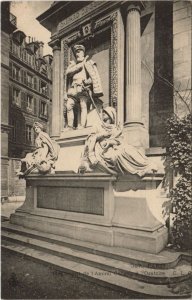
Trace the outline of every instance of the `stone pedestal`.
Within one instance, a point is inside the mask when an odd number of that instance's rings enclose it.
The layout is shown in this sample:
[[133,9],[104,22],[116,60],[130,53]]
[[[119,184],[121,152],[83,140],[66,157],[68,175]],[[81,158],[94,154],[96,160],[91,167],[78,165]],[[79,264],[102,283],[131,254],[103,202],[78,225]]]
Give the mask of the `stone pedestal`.
[[27,193],[25,203],[15,213],[11,215],[11,223],[24,226],[28,228],[77,239],[115,247],[122,247],[152,253],[158,253],[164,248],[167,242],[167,230],[154,213],[152,207],[151,202],[158,202],[156,195],[151,198],[152,193],[155,191],[158,184],[162,179],[161,177],[146,177],[142,180],[136,176],[126,176],[118,179],[107,174],[86,174],[84,175],[61,173],[59,174],[42,176],[30,175],[27,180]]
[[60,151],[59,155],[58,160],[56,163],[56,169],[58,172],[61,171],[68,171],[66,172],[72,171],[76,173],[77,173],[81,162],[81,158],[84,150],[85,138],[86,140],[87,136],[93,132],[93,127],[88,127],[90,128],[85,128],[81,130],[65,131],[62,132],[60,138],[56,139],[57,142],[60,146]]

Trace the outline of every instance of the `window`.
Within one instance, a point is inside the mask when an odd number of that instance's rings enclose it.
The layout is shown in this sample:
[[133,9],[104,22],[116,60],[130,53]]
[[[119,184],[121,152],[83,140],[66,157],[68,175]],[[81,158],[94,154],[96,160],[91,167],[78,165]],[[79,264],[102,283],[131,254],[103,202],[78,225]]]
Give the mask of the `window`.
[[23,50],[21,46],[20,47],[19,52],[19,56],[22,60],[23,53]]
[[20,57],[20,47],[16,44],[13,42],[12,45],[12,51],[16,56]]
[[38,78],[34,77],[34,89],[37,90],[38,90],[37,79]]
[[33,140],[32,127],[31,125],[26,125],[26,142],[28,143],[32,143]]
[[23,73],[23,83],[26,84],[27,84],[27,74],[25,70]]
[[20,68],[18,66],[14,65],[12,67],[12,75],[13,79],[18,80],[19,82],[20,78]]
[[13,65],[10,61],[9,70],[9,76],[12,77],[13,69]]
[[11,124],[12,128],[9,135],[9,140],[12,141],[16,141],[16,136],[17,124],[16,120],[12,119],[11,118],[10,126]]
[[45,64],[41,65],[40,70],[40,71],[43,75],[47,76],[47,65],[43,65]]
[[33,97],[31,95],[27,95],[27,109],[32,110],[33,108]]
[[47,117],[47,103],[42,101],[40,103],[40,115],[43,117]]
[[36,62],[35,55],[33,55],[32,60],[33,67],[37,68],[36,67]]
[[19,89],[13,88],[13,104],[15,104],[19,106],[21,105],[21,93]]
[[32,63],[32,58],[31,54],[27,53],[27,63],[31,65]]
[[23,59],[26,63],[27,59],[27,54],[26,50],[23,50]]
[[27,85],[32,88],[33,84],[32,85],[33,79],[32,75],[28,74],[27,75]]
[[46,83],[42,81],[40,83],[40,92],[45,95],[48,95],[48,87],[47,83]]

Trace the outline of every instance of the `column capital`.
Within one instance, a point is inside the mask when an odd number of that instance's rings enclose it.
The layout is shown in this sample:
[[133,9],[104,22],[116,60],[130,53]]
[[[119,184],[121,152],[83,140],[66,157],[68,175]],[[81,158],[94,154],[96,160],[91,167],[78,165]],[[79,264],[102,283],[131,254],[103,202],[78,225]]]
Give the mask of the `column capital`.
[[145,7],[143,1],[130,1],[126,3],[126,7],[127,13],[128,13],[133,10],[135,10],[139,11],[139,13],[143,10],[144,10]]
[[61,41],[58,39],[51,41],[49,43],[48,42],[49,46],[54,50],[52,51],[61,50]]

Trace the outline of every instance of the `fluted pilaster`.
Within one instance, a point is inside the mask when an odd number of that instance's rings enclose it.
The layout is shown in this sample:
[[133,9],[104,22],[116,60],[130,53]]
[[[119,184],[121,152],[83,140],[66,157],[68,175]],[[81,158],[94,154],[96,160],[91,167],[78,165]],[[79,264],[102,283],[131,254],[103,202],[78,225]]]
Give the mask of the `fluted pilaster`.
[[129,1],[127,4],[126,36],[126,92],[125,115],[125,120],[124,133],[125,139],[128,144],[144,149],[149,147],[149,135],[147,130],[142,122],[142,117],[141,119],[142,112],[141,89],[141,39],[140,10],[144,8],[142,1]]
[[141,54],[140,31],[140,6],[132,4],[128,6],[127,11],[126,34],[126,118],[125,123],[133,123],[131,122],[141,123]]
[[55,137],[60,136],[61,118],[60,115],[61,115],[60,110],[60,65],[60,60],[61,50],[60,43],[61,42],[57,41],[52,45],[51,45],[53,49],[53,73],[52,92],[52,127],[51,125],[52,131],[52,136]]

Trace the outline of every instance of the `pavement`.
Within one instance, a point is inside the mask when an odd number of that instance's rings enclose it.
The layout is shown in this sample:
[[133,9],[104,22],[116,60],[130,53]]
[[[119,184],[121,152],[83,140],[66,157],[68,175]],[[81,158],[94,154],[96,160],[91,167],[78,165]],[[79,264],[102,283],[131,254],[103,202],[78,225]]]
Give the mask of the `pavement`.
[[[13,252],[6,249],[1,249],[1,299],[143,299],[142,295],[134,292],[125,290],[124,292],[111,289],[110,287],[100,285],[86,280],[77,275],[62,272],[50,265],[45,265],[38,261],[29,258],[24,255]],[[16,201],[14,202],[5,202],[1,204],[1,221],[5,223],[9,218],[14,211],[24,203],[20,201]]]
[[16,201],[12,202],[13,201],[9,202],[5,202],[1,203],[1,217],[4,218],[9,218],[11,214],[15,212],[16,209],[20,207],[23,203],[23,201]]
[[66,273],[56,269],[49,265],[45,265],[36,261],[29,259],[25,256],[21,255],[2,249],[2,263],[1,270],[2,268],[1,291],[1,299],[144,299],[142,295],[129,291],[122,292],[114,290],[106,286],[102,286],[98,284],[85,280],[77,275]]
[[[143,291],[136,292],[124,289],[122,290],[118,290],[110,286],[106,283],[99,283],[88,280],[81,276],[80,271],[75,274],[66,269],[62,270],[54,267],[54,265],[44,263],[31,257],[30,258],[25,255],[23,250],[20,254],[16,253],[11,249],[2,248],[1,256],[2,260],[1,268],[2,272],[1,287],[1,299],[144,299],[155,298],[147,295],[141,294]],[[8,220],[10,216],[23,202],[4,202],[1,206],[1,213],[2,217],[1,221],[8,225],[7,219]],[[189,289],[191,282],[187,282],[181,288],[185,289]],[[176,288],[180,288],[180,286],[176,284]],[[24,245],[20,247],[24,250]],[[44,257],[47,254],[43,253]]]

